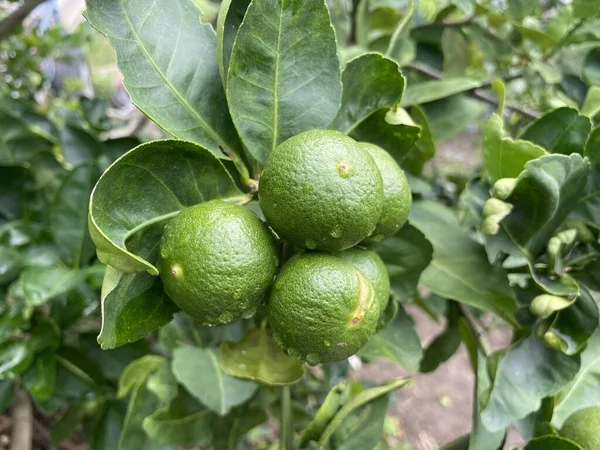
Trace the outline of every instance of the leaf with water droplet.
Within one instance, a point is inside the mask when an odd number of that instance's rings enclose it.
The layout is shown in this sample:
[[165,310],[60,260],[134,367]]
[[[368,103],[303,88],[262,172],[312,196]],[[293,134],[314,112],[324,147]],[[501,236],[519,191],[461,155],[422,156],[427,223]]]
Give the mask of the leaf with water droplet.
[[251,380],[273,386],[291,384],[301,379],[305,372],[304,367],[296,362],[292,357],[286,355],[273,338],[269,329],[251,329],[240,342],[224,342],[221,347],[218,356],[219,363],[223,371],[230,376]]

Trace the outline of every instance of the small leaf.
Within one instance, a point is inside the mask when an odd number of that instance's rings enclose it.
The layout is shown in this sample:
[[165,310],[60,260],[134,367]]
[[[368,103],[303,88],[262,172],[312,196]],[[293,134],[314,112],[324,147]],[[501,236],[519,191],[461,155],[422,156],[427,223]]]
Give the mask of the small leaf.
[[557,450],[585,450],[579,445],[573,441],[566,438],[559,436],[549,435],[536,438],[530,441],[522,450],[550,450],[548,449]]
[[165,360],[163,357],[155,355],[146,355],[130,363],[124,370],[119,380],[119,386],[117,394],[117,398],[123,398],[129,394],[138,386],[146,381],[148,377],[162,365]]
[[228,153],[239,153],[239,141],[230,118],[217,63],[216,36],[211,24],[201,24],[199,9],[192,0],[174,0],[166,2],[150,0],[89,0],[87,4],[86,18],[93,26],[107,37],[117,53],[117,63],[124,78],[124,83],[134,103],[149,117],[173,136],[195,142],[206,147],[214,156],[223,157],[222,147]]
[[361,349],[358,355],[368,361],[379,359],[386,359],[395,362],[410,372],[417,372],[419,369],[419,365],[423,352],[418,334],[416,332],[414,323],[412,319],[405,311],[402,307],[399,307],[396,317],[384,328],[371,337],[367,344]]
[[292,358],[284,354],[280,346],[273,340],[270,330],[262,328],[256,328],[249,331],[240,342],[227,341],[222,344],[219,351],[218,358],[221,369],[228,375],[235,377],[254,381],[271,386],[280,386],[295,383],[304,376],[305,369]]
[[[239,380],[223,373],[219,366],[216,354],[213,350],[194,347],[186,345],[176,349],[173,353],[173,372],[178,381],[194,396],[210,409],[223,416],[229,412],[232,408],[245,402],[254,394],[258,387],[255,383]],[[197,376],[202,373],[202,377]]]
[[236,36],[251,0],[224,0],[219,7],[216,30],[217,34],[217,55],[221,80],[225,89],[227,84],[227,77],[232,50]]
[[91,196],[89,208],[89,225],[91,236],[97,248],[100,260],[125,273],[147,271],[153,275],[158,275],[158,270],[146,260],[130,252],[126,245],[127,239],[136,233],[154,224],[163,223],[178,214],[181,209],[215,198],[238,202],[244,202],[244,196],[220,161],[206,149],[194,143],[176,140],[159,140],[140,145],[117,160],[99,179]]
[[516,178],[523,170],[527,162],[547,153],[543,148],[530,142],[523,140],[516,140],[504,137],[504,127],[503,120],[498,114],[493,114],[488,121],[483,127],[483,150],[484,162],[487,174],[492,182],[496,181],[503,178]]
[[326,428],[333,419],[337,413],[350,398],[350,387],[347,382],[343,381],[334,386],[329,392],[313,418],[306,427],[301,436],[299,445],[300,449],[306,447],[311,440],[318,442]]
[[501,223],[503,228],[517,245],[532,256],[537,256],[542,250],[572,209],[576,206],[584,191],[590,167],[589,162],[576,153],[569,156],[554,154],[541,157],[526,164],[525,169],[518,177],[516,186],[506,201],[513,206],[509,215],[504,218]]
[[82,265],[86,265],[93,256],[95,251],[89,233],[87,225],[87,208],[95,177],[94,168],[90,165],[82,165],[67,174],[58,191],[51,208],[50,225],[54,239],[67,264],[76,268]]
[[498,353],[494,372],[490,374],[493,380],[489,394],[489,398],[482,410],[482,422],[489,431],[497,431],[505,428],[515,421],[526,416],[540,407],[543,398],[557,394],[563,387],[575,377],[580,367],[580,355],[569,356],[549,348],[542,342],[533,336],[529,335],[519,340],[508,348]]
[[553,110],[547,113],[527,126],[519,137],[522,140],[530,141],[544,148],[552,153],[558,153],[568,155],[575,153],[583,154],[585,144],[591,129],[591,122],[589,118],[581,115],[574,109],[564,107]]
[[416,84],[409,85],[402,99],[401,106],[406,107],[430,102],[448,97],[459,93],[477,88],[481,85],[480,81],[467,78],[448,78],[450,79],[429,81]]
[[391,392],[408,384],[410,379],[397,379],[381,386],[364,390],[351,398],[334,416],[325,429],[318,442],[317,449],[321,450],[325,448],[331,438],[345,420],[349,415],[379,399],[384,396],[386,397]]
[[405,80],[397,63],[381,55],[373,53],[367,53],[348,62],[342,74],[342,80],[343,90],[341,107],[330,128],[349,134],[370,115],[381,109],[388,109],[397,104],[402,96],[405,85]]
[[387,270],[390,277],[391,287],[394,293],[403,301],[407,300],[415,295],[417,291],[417,287],[421,274],[431,262],[433,251],[431,244],[419,230],[410,224],[406,224],[393,236],[375,245],[374,248],[386,265]]
[[325,128],[334,118],[340,106],[341,93],[340,70],[336,48],[335,35],[324,0],[283,1],[277,0],[253,0],[249,6],[234,43],[228,73],[227,96],[234,123],[250,153],[260,162],[264,162],[271,151],[283,141],[304,131],[316,128]]
[[493,312],[512,324],[516,324],[515,316],[517,305],[510,288],[506,273],[500,268],[489,263],[484,247],[470,238],[470,234],[460,228],[455,214],[445,206],[429,201],[421,201],[413,204],[409,221],[421,231],[433,246],[433,260],[421,276],[420,283],[441,297],[458,301],[483,310]]
[[589,407],[600,406],[600,330],[596,330],[594,334],[589,339],[586,347],[581,354],[581,368],[570,383],[564,387],[556,397],[556,404],[552,418],[552,424],[557,428],[561,428],[566,419],[578,410]]
[[585,116],[591,119],[595,116],[600,112],[600,86],[591,86],[588,91],[581,109],[580,113]]

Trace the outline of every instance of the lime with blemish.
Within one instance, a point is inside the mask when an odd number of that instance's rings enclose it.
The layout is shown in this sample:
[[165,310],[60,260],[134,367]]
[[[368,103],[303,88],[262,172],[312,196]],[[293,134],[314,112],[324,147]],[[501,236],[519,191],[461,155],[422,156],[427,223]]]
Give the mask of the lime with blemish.
[[381,215],[383,204],[383,182],[380,172],[371,156],[351,138],[338,131],[326,130],[311,130],[299,134],[285,141],[271,152],[266,162],[259,181],[259,195],[260,205],[268,222],[278,235],[298,247],[314,250],[337,251],[352,247],[372,233]]
[[292,356],[301,361],[305,361],[312,365],[342,360],[354,354],[367,343],[375,330],[379,314],[379,306],[375,296],[375,291],[367,277],[350,262],[333,255],[321,253],[304,253],[291,258],[282,268],[272,288],[267,305],[269,319],[275,340]]
[[273,237],[265,225],[255,214],[244,207],[219,200],[212,200],[183,210],[166,226],[161,242],[158,267],[167,295],[185,312],[203,325],[221,325],[252,315],[272,283],[278,264],[277,252]]

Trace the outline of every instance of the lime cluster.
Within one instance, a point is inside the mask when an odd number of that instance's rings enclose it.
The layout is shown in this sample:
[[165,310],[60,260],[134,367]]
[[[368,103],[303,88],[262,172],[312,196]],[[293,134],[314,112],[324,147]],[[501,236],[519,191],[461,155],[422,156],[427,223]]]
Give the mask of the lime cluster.
[[[394,234],[406,223],[411,203],[411,193],[403,171],[386,151],[372,144],[360,143],[341,133],[329,130],[311,130],[292,137],[277,147],[267,158],[259,180],[259,200],[266,224],[248,209],[217,199],[184,210],[168,224],[162,238],[158,266],[167,293],[181,309],[203,324],[220,325],[252,315],[265,297],[269,322],[276,340],[290,356],[312,364],[342,360],[354,354],[365,345],[378,326],[380,313],[386,308],[390,293],[390,281],[384,262],[370,246]],[[279,269],[278,248],[293,248],[295,254]]]

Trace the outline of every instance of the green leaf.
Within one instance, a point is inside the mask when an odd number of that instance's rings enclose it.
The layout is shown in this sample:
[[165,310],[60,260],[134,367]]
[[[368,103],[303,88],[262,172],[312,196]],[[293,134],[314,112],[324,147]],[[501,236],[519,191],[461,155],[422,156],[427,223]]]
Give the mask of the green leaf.
[[[416,57],[416,45],[410,36],[412,20],[418,3],[414,0],[409,0],[408,4],[401,17],[394,29],[387,46],[386,55],[396,61],[402,66],[408,63]],[[397,3],[392,3],[390,8],[381,8],[384,12],[386,18],[389,18],[389,9],[392,9],[392,18],[397,9]],[[366,6],[369,0],[364,0]]]
[[469,45],[465,36],[461,30],[450,27],[445,27],[442,32],[441,40],[443,57],[443,69],[444,75],[450,78],[464,76],[466,70],[469,65]]
[[535,15],[540,12],[540,5],[536,2],[531,2],[527,0],[507,0],[508,12],[509,16],[513,19],[519,21],[523,19],[527,16]]
[[[215,351],[208,349],[204,349],[185,345],[173,351],[173,372],[178,381],[194,396],[210,409],[223,416],[229,412],[232,408],[245,402],[254,394],[258,387],[255,383],[236,379],[225,374],[220,369]],[[197,376],[202,373],[202,377]]]
[[597,330],[589,339],[586,347],[581,354],[581,365],[580,369],[571,382],[564,387],[556,397],[556,404],[552,418],[552,424],[557,428],[561,428],[563,424],[569,416],[579,410],[587,407],[600,406],[600,330]]
[[460,228],[455,214],[445,206],[429,201],[421,201],[413,204],[410,219],[411,223],[421,231],[433,246],[433,260],[421,276],[420,282],[423,286],[442,297],[458,301],[483,310],[495,313],[511,324],[516,324],[515,316],[517,305],[510,288],[506,273],[500,268],[489,263],[484,247],[472,239],[468,233]]
[[585,116],[591,119],[595,116],[600,112],[600,86],[591,86],[588,91],[581,109],[580,113]]
[[4,413],[11,403],[12,401],[15,390],[15,382],[12,380],[0,380],[0,413]]
[[113,450],[117,449],[122,426],[126,415],[126,408],[123,402],[118,402],[113,400],[107,402],[107,406],[103,412],[98,416],[93,418],[92,421],[87,423],[85,429],[87,439],[89,444],[90,450]]
[[486,171],[491,181],[494,182],[502,178],[516,178],[523,170],[527,162],[547,153],[543,148],[530,142],[523,140],[516,140],[504,137],[504,128],[503,119],[497,114],[493,114],[488,121],[483,127],[483,154]]
[[425,350],[420,365],[419,371],[423,373],[433,372],[443,363],[450,359],[458,349],[462,341],[459,326],[459,312],[458,307],[455,303],[449,302],[448,309],[446,326],[442,333],[435,337],[434,339]]
[[123,398],[129,394],[138,386],[146,382],[147,378],[161,366],[165,362],[165,358],[157,355],[146,355],[131,362],[124,370],[119,380],[119,385],[117,395],[118,398]]
[[573,8],[574,16],[580,18],[591,18],[600,16],[600,11],[599,11],[597,2],[594,0],[573,0]]
[[[399,307],[395,318],[384,328],[372,336],[366,345],[359,351],[358,355],[362,358],[368,361],[379,359],[386,359],[395,362],[413,374],[419,370],[419,363],[423,355],[420,339],[416,332],[415,325],[412,319],[401,306]],[[395,301],[393,298],[389,301]]]
[[574,153],[583,154],[585,144],[591,129],[591,122],[589,118],[581,115],[574,109],[563,107],[549,112],[533,122],[521,133],[520,139],[530,141],[544,148],[552,153],[559,153],[567,155]]
[[30,306],[39,306],[54,298],[66,293],[74,289],[86,281],[89,276],[95,273],[102,273],[105,268],[98,266],[94,266],[84,269],[77,269],[73,270],[58,266],[52,266],[48,267],[31,267],[22,272],[21,277],[23,293],[25,299]]
[[88,231],[87,222],[87,208],[95,177],[94,168],[89,165],[82,165],[67,174],[56,195],[51,209],[50,224],[54,239],[66,263],[71,266],[76,268],[82,265],[86,265],[94,254],[95,250]]
[[383,397],[387,399],[387,395],[391,392],[408,384],[410,380],[406,379],[399,379],[385,384],[381,386],[364,390],[351,398],[334,416],[325,429],[318,442],[317,450],[321,450],[325,448],[332,436],[337,432],[344,421],[349,415],[355,413],[359,408],[363,408],[367,406],[373,406],[373,402]]
[[350,398],[350,387],[346,381],[342,381],[336,385],[330,390],[313,418],[305,428],[300,438],[299,447],[302,448],[306,447],[311,440],[318,442],[326,428],[333,419],[337,413]]
[[556,450],[585,450],[579,445],[573,441],[566,438],[559,436],[550,435],[532,439],[522,450],[549,450],[547,449]]
[[255,407],[251,407],[247,405],[243,405],[233,409],[229,414],[224,417],[216,417],[213,423],[213,439],[211,443],[213,450],[234,450],[238,448],[237,444],[241,437],[246,436],[249,431],[267,420],[267,416],[263,410]]
[[382,109],[371,115],[365,120],[351,133],[351,137],[359,141],[372,143],[385,149],[394,157],[397,162],[401,163],[403,159],[412,149],[419,138],[420,132],[420,128],[414,124],[406,112],[402,109]]
[[217,36],[217,54],[220,76],[224,87],[226,88],[229,64],[235,39],[239,28],[242,22],[251,0],[224,0],[219,7],[216,30]]
[[401,106],[406,107],[430,102],[441,99],[463,92],[477,88],[481,85],[480,81],[467,78],[448,78],[450,79],[429,81],[411,85],[409,85],[402,99]]
[[[19,103],[17,102],[9,106],[1,104],[7,99],[2,97],[0,104],[0,124],[2,122],[3,132],[0,138],[0,164],[6,164],[11,165],[30,161],[33,156],[39,153],[52,151],[53,143],[53,139],[40,129],[30,125],[18,114]],[[17,109],[13,108],[15,105]]]
[[583,78],[589,86],[600,86],[600,48],[595,48],[590,51],[587,55],[585,59],[582,71]]
[[264,162],[268,155],[277,145],[300,132],[316,128],[325,128],[334,118],[340,106],[341,93],[340,70],[336,48],[335,35],[324,0],[253,0],[249,6],[234,43],[228,73],[227,96],[234,123],[250,153],[260,162]]
[[375,399],[366,405],[362,410],[347,417],[330,440],[341,443],[335,447],[340,450],[368,449],[375,448],[380,441],[384,430],[384,423],[388,406],[390,394],[387,394]]
[[385,263],[390,277],[391,287],[394,293],[403,301],[407,300],[415,295],[417,291],[417,287],[421,274],[431,262],[433,251],[431,244],[420,231],[409,223],[405,225],[393,236],[375,245],[374,248]]
[[585,192],[578,201],[577,209],[574,212],[574,216],[583,220],[589,225],[596,228],[600,222],[600,203],[599,199],[600,195],[600,125],[592,130],[585,147],[584,154],[589,160],[591,164],[591,172],[589,176]]
[[165,408],[159,409],[143,420],[143,429],[151,439],[162,444],[170,444],[188,447],[204,446],[210,443],[212,436],[211,426],[215,416],[210,410],[202,408],[197,401],[187,395],[180,394]]
[[516,187],[505,201],[513,206],[511,213],[502,220],[501,225],[511,238],[523,251],[532,256],[537,256],[545,247],[547,243],[583,194],[590,168],[589,162],[576,153],[569,156],[554,154],[543,156],[527,163],[524,170],[517,179]]
[[21,374],[26,370],[27,370],[33,361],[33,353],[27,343],[28,342],[10,341],[0,345],[0,380],[9,378],[13,378]]
[[348,62],[342,74],[342,80],[343,90],[341,107],[330,127],[343,132],[349,134],[362,122],[368,117],[377,111],[383,109],[389,109],[400,101],[405,85],[405,80],[397,63],[379,54],[373,53],[367,53]]
[[239,153],[239,142],[230,118],[217,64],[216,35],[211,25],[200,23],[200,11],[192,0],[174,0],[166,2],[150,0],[89,0],[87,4],[86,16],[91,25],[107,37],[117,53],[117,62],[124,79],[124,83],[134,103],[150,118],[173,136],[198,143],[218,157],[224,157],[222,149],[227,153]]
[[423,105],[423,109],[428,119],[434,139],[439,143],[448,139],[462,131],[474,122],[476,122],[486,109],[482,102],[475,100],[464,94],[456,95]]
[[91,236],[97,248],[99,260],[125,273],[147,271],[153,275],[159,275],[156,267],[144,259],[131,253],[126,246],[127,239],[136,233],[154,224],[163,223],[178,214],[181,209],[215,198],[236,202],[243,202],[245,198],[221,162],[205,148],[191,142],[175,140],[159,140],[140,145],[117,160],[100,178],[93,191],[89,208],[89,225]]
[[103,153],[105,149],[96,139],[83,129],[73,126],[67,125],[60,130],[60,144],[63,156],[67,164],[71,167],[77,167],[85,163],[91,163]]
[[515,421],[526,416],[540,407],[543,398],[557,394],[564,386],[574,378],[580,367],[580,355],[569,356],[549,348],[541,341],[529,334],[506,349],[501,351],[496,356],[497,362],[491,375],[493,381],[489,394],[489,398],[482,411],[482,423],[489,431],[497,431],[505,428]]
[[22,382],[24,386],[35,400],[46,400],[51,397],[55,389],[57,368],[57,358],[53,351],[49,350],[37,355],[31,366],[23,375]]
[[405,155],[402,161],[402,166],[408,171],[416,175],[421,175],[423,171],[426,162],[430,160],[435,156],[436,150],[432,131],[424,111],[418,106],[411,107],[411,116],[417,125],[421,128],[419,138],[412,149]]
[[273,339],[270,330],[263,328],[256,328],[249,331],[240,342],[227,341],[221,345],[218,355],[219,364],[224,373],[231,376],[254,381],[271,386],[280,386],[295,383],[303,377],[305,372],[304,366],[298,363],[292,358],[283,353],[282,349]]
[[515,427],[524,440],[528,441],[537,437],[541,437],[550,434],[555,434],[550,423],[552,416],[555,402],[553,397],[549,397],[542,400],[540,408],[515,423]]

